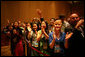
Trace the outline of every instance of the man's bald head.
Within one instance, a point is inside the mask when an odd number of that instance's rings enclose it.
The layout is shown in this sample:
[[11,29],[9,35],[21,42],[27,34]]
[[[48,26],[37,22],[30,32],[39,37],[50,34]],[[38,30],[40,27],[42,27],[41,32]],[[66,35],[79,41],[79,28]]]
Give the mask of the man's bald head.
[[78,14],[74,13],[72,15],[71,13],[70,20],[73,21],[79,21],[80,18],[79,18]]
[[70,17],[79,17],[78,14],[74,13],[73,14],[72,13]]
[[79,15],[75,13],[74,13],[70,15],[70,23],[74,25],[75,24],[80,20]]

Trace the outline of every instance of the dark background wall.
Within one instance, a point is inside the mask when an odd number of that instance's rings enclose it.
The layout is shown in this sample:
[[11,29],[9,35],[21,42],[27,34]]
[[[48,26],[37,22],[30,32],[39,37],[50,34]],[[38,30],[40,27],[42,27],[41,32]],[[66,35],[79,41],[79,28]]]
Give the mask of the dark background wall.
[[84,1],[80,1],[82,2],[73,2],[72,9],[72,13],[76,13],[80,16],[84,17]]

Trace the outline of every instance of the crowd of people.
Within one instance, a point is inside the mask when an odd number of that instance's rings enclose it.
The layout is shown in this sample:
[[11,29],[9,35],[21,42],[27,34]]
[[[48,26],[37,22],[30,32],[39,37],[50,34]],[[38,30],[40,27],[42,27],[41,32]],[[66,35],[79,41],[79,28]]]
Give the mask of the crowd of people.
[[67,21],[66,17],[62,15],[61,15],[57,18],[50,18],[50,22],[49,20],[50,23],[49,23],[43,18],[41,10],[38,9],[37,12],[40,17],[38,18],[33,18],[32,22],[24,23],[26,22],[17,21],[13,23],[11,23],[8,19],[8,24],[7,26],[3,28],[3,33],[7,35],[6,36],[11,40],[11,52],[13,55],[14,56],[26,56],[25,53],[25,45],[27,48],[27,56],[46,56],[42,54],[41,54],[35,50],[30,47],[32,47],[36,49],[41,52],[50,56],[74,56],[72,55],[77,56],[81,55],[80,56],[84,55],[84,18],[81,18],[77,15],[79,14],[74,13],[69,16],[69,20]]

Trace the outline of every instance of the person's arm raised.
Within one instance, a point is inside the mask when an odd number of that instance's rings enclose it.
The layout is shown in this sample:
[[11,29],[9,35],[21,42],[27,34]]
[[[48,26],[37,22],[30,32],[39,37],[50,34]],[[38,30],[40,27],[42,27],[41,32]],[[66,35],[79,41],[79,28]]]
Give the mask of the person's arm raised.
[[71,38],[72,34],[73,35],[72,31],[69,35],[67,31],[65,38],[65,47],[67,50],[68,46],[68,39]]
[[50,48],[53,49],[53,46],[54,48],[56,38],[54,34],[53,35],[53,39],[51,43],[50,44]]
[[39,9],[36,10],[38,15],[39,15],[40,18],[44,18],[42,16],[42,11]]
[[76,26],[75,27],[76,29],[83,24],[81,23],[84,23],[84,19],[80,19],[82,20],[78,21]]
[[46,37],[46,39],[49,39],[49,35],[46,33],[44,28],[42,28],[42,32]]
[[41,23],[44,19],[42,15],[42,11],[39,9],[36,10],[38,15],[39,15],[39,16]]
[[42,32],[41,34],[39,30],[37,33],[37,41],[40,41],[40,39],[42,35]]

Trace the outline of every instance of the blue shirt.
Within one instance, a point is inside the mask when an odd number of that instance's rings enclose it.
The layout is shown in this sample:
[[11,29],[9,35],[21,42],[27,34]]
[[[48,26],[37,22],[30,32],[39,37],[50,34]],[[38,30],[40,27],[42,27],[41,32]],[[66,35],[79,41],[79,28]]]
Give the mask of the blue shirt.
[[[54,48],[54,53],[60,53],[64,52],[64,48],[65,38],[66,33],[62,32],[61,31],[59,41],[56,37]],[[49,44],[52,42],[53,38],[53,32],[49,33]]]

